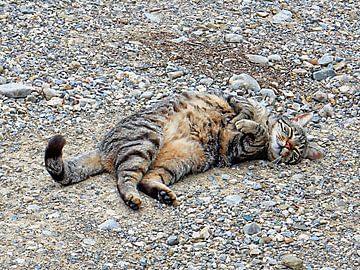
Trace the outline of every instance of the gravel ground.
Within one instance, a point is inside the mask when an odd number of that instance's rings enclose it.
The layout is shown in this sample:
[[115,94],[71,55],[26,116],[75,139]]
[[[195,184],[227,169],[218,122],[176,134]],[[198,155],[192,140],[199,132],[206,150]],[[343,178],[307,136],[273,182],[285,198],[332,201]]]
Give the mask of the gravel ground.
[[[360,136],[359,81],[360,75],[359,44],[360,32],[358,1],[294,0],[270,1],[174,1],[100,1],[11,0],[0,2],[0,262],[2,269],[309,269],[360,269],[360,243],[359,211],[360,197]],[[182,203],[177,207],[167,207],[146,197],[143,209],[134,213],[120,201],[113,179],[108,175],[102,175],[70,187],[62,187],[52,181],[44,169],[43,156],[47,140],[56,133],[64,134],[69,141],[64,153],[70,156],[95,146],[106,130],[120,118],[174,92],[189,91],[206,91],[214,89],[262,98],[269,109],[291,116],[312,110],[315,114],[309,138],[316,140],[326,150],[326,158],[317,162],[306,161],[294,166],[272,165],[265,161],[248,162],[232,168],[210,170],[207,174],[192,176],[172,186]]]

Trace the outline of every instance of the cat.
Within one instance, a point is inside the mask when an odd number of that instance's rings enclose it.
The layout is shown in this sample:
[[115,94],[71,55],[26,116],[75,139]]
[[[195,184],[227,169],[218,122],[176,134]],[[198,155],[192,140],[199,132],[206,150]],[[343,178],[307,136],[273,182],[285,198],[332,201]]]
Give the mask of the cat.
[[66,142],[63,136],[57,135],[49,140],[45,153],[45,167],[54,180],[64,185],[72,184],[86,179],[91,176],[105,172],[109,172],[115,175],[120,196],[129,207],[135,210],[140,208],[142,201],[138,190],[168,205],[174,205],[178,204],[175,193],[168,186],[190,174],[203,172],[211,168],[228,166],[242,162],[246,160],[263,159],[291,164],[295,164],[306,158],[313,160],[322,158],[323,154],[321,148],[315,143],[308,141],[303,127],[311,120],[312,114],[308,113],[300,115],[292,119],[282,116],[271,116],[266,109],[253,99],[242,97],[205,93],[184,93],[176,96],[159,101],[150,108],[139,111],[123,119],[105,135],[103,139],[95,149],[70,159],[63,161],[62,150]]

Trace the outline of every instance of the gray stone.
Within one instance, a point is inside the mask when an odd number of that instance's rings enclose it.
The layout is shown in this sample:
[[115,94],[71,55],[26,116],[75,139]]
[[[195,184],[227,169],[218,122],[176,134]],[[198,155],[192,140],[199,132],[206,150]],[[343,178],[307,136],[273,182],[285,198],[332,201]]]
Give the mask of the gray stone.
[[9,84],[4,84],[0,85],[0,94],[4,95],[10,98],[22,98],[27,96],[31,93],[33,89],[31,86],[27,86],[19,83],[7,83]]
[[5,84],[7,80],[6,79],[5,77],[1,76],[0,77],[0,85]]
[[242,202],[242,198],[238,195],[229,195],[224,198],[225,203],[229,205],[238,205]]
[[334,61],[334,57],[332,55],[326,54],[324,55],[318,60],[318,64],[321,65],[327,65],[333,62]]
[[140,97],[142,98],[149,99],[154,95],[154,93],[150,91],[146,91],[142,93]]
[[295,256],[296,255],[289,254],[282,256],[282,264],[290,268],[295,270],[299,270],[303,269],[303,261]]
[[259,92],[261,88],[260,87],[259,83],[251,76],[247,74],[243,73],[239,75],[234,75],[229,79],[229,83],[232,89],[235,90],[240,89],[238,88],[243,88],[248,90],[252,90],[256,92]]
[[87,245],[91,245],[91,246],[96,244],[96,240],[92,238],[85,238],[84,240],[83,238],[83,243]]
[[281,23],[290,22],[292,19],[292,12],[291,12],[287,10],[281,10],[281,11],[272,17],[273,24],[274,23]]
[[253,222],[252,223],[246,224],[243,228],[243,232],[248,235],[253,235],[259,233],[261,230],[261,228],[257,223]]
[[169,71],[168,76],[170,79],[175,79],[180,77],[184,75],[184,72],[182,71],[172,71],[174,72],[170,72]]
[[313,73],[313,79],[317,80],[318,81],[325,80],[323,79],[331,78],[336,76],[336,72],[332,69],[331,68],[328,68],[324,69],[317,71]]
[[152,22],[156,23],[160,23],[161,21],[161,19],[158,14],[145,12],[144,14],[147,19]]
[[246,56],[250,62],[258,64],[263,66],[267,66],[269,62],[268,58],[260,55],[248,54],[246,54]]
[[200,80],[199,83],[205,85],[209,86],[213,84],[214,80],[211,78],[204,78]]
[[273,104],[275,102],[276,96],[275,92],[272,89],[264,88],[260,90],[260,94],[262,95],[263,99],[268,101],[270,103],[268,104]]
[[327,94],[319,90],[315,92],[313,96],[313,98],[317,101],[322,102],[327,100],[328,96]]
[[330,105],[332,104],[327,104],[319,111],[319,115],[322,117],[330,117],[334,116],[334,110],[332,106]]
[[271,54],[273,55],[270,55],[267,57],[269,61],[275,62],[282,61],[282,57],[280,55],[276,54]]
[[120,225],[116,220],[112,219],[109,219],[99,225],[98,228],[102,230],[108,230],[110,231],[116,229],[120,227]]
[[243,37],[241,35],[237,34],[226,34],[224,39],[225,39],[226,42],[233,43],[239,43],[243,41]]
[[221,176],[222,180],[229,180],[230,179],[230,175],[226,174],[222,174]]
[[172,235],[168,237],[166,241],[167,244],[171,246],[173,246],[179,243],[178,237],[176,235]]

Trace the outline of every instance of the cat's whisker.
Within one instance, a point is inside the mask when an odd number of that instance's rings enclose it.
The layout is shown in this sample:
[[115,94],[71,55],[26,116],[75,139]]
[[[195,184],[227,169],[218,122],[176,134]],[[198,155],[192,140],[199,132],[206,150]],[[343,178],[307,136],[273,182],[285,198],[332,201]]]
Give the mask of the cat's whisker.
[[279,164],[282,159],[282,156],[280,156],[278,157],[271,162],[273,164]]

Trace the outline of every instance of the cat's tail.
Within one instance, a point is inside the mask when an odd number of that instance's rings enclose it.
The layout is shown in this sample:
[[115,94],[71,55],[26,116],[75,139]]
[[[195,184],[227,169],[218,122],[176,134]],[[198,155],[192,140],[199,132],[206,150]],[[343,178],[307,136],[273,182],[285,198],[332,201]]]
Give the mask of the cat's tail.
[[45,151],[45,166],[47,170],[51,176],[55,181],[60,183],[64,185],[68,185],[82,181],[94,175],[104,172],[105,169],[101,161],[101,156],[98,149],[93,150],[82,154],[73,158],[64,161],[62,157],[62,150],[66,142],[64,137],[60,135],[56,135],[49,140],[48,145]]

